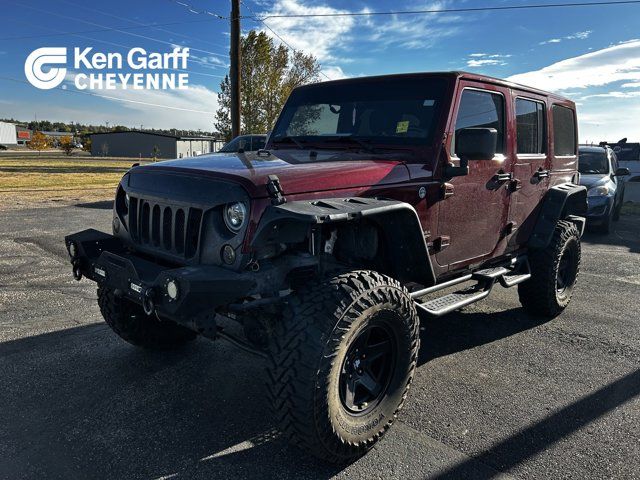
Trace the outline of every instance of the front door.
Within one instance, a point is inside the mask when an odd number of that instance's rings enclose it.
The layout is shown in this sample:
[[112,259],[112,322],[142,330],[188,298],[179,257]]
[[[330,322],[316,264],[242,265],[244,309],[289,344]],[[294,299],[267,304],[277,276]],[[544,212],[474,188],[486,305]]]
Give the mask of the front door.
[[453,115],[454,123],[448,129],[450,141],[446,147],[450,163],[457,166],[461,160],[455,155],[456,133],[465,128],[493,128],[497,130],[497,152],[493,158],[469,161],[469,174],[447,180],[445,185],[446,197],[440,203],[438,219],[438,237],[435,242],[437,263],[451,270],[473,263],[478,262],[495,255],[504,231],[508,209],[509,197],[507,193],[509,169],[506,128],[507,122],[507,104],[510,90],[498,87],[486,87],[478,88],[471,82],[461,82],[457,96],[457,104]]

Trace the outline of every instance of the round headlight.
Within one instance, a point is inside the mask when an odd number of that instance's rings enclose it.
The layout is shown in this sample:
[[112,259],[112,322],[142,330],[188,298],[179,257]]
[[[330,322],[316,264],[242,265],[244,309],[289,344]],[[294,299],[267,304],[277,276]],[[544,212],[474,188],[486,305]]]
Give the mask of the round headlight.
[[235,203],[227,204],[224,209],[224,213],[223,215],[225,224],[232,232],[237,233],[244,225],[246,221],[247,215],[246,208],[244,204],[240,202]]

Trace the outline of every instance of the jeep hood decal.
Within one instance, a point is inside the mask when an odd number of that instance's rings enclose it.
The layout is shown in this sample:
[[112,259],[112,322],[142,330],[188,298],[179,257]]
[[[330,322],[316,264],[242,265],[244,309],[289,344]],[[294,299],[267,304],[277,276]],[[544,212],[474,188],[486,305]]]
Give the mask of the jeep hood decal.
[[310,157],[309,150],[282,150],[267,156],[254,153],[226,154],[211,154],[185,159],[165,161],[134,168],[137,173],[148,173],[164,171],[179,172],[183,174],[230,180],[240,184],[255,198],[268,196],[266,186],[269,175],[278,175],[285,195],[383,185],[396,183],[407,178],[408,171],[398,152],[381,154],[320,150],[315,157]]

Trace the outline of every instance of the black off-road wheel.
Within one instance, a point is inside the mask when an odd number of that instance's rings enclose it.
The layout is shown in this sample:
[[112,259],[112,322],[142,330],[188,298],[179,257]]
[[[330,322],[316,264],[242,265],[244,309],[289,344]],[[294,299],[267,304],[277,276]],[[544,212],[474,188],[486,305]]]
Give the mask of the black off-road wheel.
[[128,300],[116,295],[112,289],[100,287],[98,291],[98,301],[101,313],[106,322],[116,334],[129,343],[139,347],[155,350],[164,350],[179,347],[196,338],[196,333],[169,320],[160,320],[154,315],[146,315],[142,307]]
[[276,331],[272,345],[267,370],[269,382],[268,391],[282,430],[294,444],[325,461],[338,464],[350,462],[364,454],[384,435],[396,418],[406,398],[415,371],[419,347],[419,320],[413,303],[407,291],[395,280],[372,271],[352,271],[309,285],[294,294]]
[[581,257],[580,235],[574,223],[559,220],[550,244],[544,249],[530,251],[529,256],[532,278],[518,286],[519,299],[523,307],[532,313],[552,318],[561,313],[569,304],[578,276]]

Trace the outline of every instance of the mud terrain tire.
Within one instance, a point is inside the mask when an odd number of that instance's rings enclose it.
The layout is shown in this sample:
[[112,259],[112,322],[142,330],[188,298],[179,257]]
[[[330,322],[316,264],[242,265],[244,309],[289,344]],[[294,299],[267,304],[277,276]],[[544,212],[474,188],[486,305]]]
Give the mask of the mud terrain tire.
[[396,418],[406,398],[415,371],[419,347],[419,320],[409,293],[393,279],[371,271],[354,271],[308,285],[294,294],[275,333],[267,368],[269,395],[282,431],[296,445],[325,461],[338,464],[352,461],[364,454],[384,435]]
[[518,286],[519,299],[523,307],[531,313],[548,317],[554,317],[561,313],[569,304],[576,282],[579,270],[581,257],[580,235],[574,223],[559,220],[550,244],[544,249],[530,251],[529,256],[532,278]]
[[197,337],[196,333],[169,320],[161,321],[154,316],[149,316],[144,313],[142,307],[126,299],[115,295],[112,289],[100,287],[97,292],[100,310],[106,322],[116,334],[126,341],[138,347],[155,350],[165,350],[181,346]]

